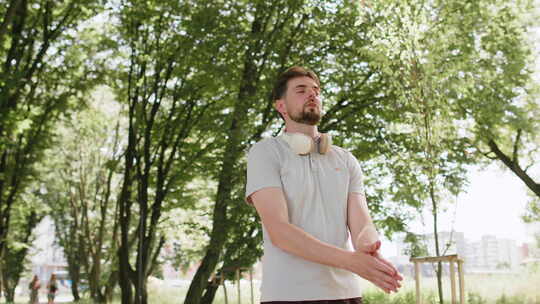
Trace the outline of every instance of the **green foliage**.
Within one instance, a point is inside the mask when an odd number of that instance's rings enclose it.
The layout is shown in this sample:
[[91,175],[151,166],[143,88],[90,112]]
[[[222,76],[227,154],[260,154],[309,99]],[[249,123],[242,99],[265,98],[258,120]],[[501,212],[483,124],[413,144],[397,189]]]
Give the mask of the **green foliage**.
[[[115,1],[27,2],[12,15],[8,13],[15,0],[0,6],[0,15],[5,16],[0,32],[0,256],[4,245],[17,250],[26,246],[19,238],[24,229],[25,189],[43,180],[49,192],[43,196],[63,233],[90,243],[63,243],[67,255],[80,244],[86,253],[102,252],[104,256],[85,266],[103,264],[98,281],[103,287],[119,268],[116,243],[121,245],[127,261],[121,275],[129,275],[133,287],[138,277],[159,273],[158,267],[165,259],[183,268],[205,257],[215,260],[199,282],[205,282],[215,271],[225,273],[230,269],[249,267],[262,255],[262,231],[255,210],[243,202],[245,178],[245,152],[262,137],[279,133],[283,126],[274,111],[269,95],[275,76],[294,63],[312,68],[321,76],[325,114],[319,129],[333,134],[336,144],[351,150],[363,166],[371,214],[385,235],[408,230],[407,223],[431,200],[440,203],[431,210],[436,214],[466,185],[466,164],[486,162],[493,154],[488,142],[495,140],[507,155],[517,155],[515,164],[533,163],[538,154],[538,87],[531,83],[531,53],[525,30],[535,19],[526,20],[530,1],[340,1],[176,1]],[[107,84],[112,88],[121,108],[98,111],[83,106],[96,98],[87,94],[95,84]],[[415,234],[407,234],[411,256],[426,255]],[[119,118],[118,133],[120,137],[115,147],[112,135],[116,120],[103,114],[109,111]],[[530,203],[527,220],[538,221],[538,203]],[[407,296],[389,299],[376,294],[371,301],[409,302]],[[125,220],[121,229],[115,237],[114,219]],[[87,225],[85,229],[74,229],[76,218]],[[94,242],[101,226],[104,243]],[[109,172],[112,188],[105,192]],[[71,125],[58,125],[58,120],[72,121]],[[54,144],[58,146],[48,154],[43,152]],[[163,243],[168,252],[159,257]],[[170,240],[160,243],[165,234]]]
[[404,254],[409,256],[412,257],[416,257],[427,256],[429,255],[427,247],[425,244],[425,240],[421,237],[423,236],[410,232],[406,232],[405,238],[404,239],[404,243],[407,244],[407,248],[405,250]]
[[[100,1],[41,2],[37,1],[10,1],[5,5],[1,5],[0,12],[3,18],[0,28],[0,125],[0,257],[4,258],[10,242],[11,228],[15,235],[32,229],[32,226],[17,225],[15,219],[18,205],[25,206],[24,192],[36,181],[36,164],[42,160],[44,150],[52,144],[55,123],[62,117],[79,108],[83,97],[99,78],[99,74],[94,66],[87,65],[89,57],[79,48],[92,48],[93,44],[78,38],[74,30],[98,12]],[[18,281],[18,275],[11,272],[9,280]],[[21,271],[23,267],[15,267]],[[22,256],[19,261],[24,261]]]
[[531,199],[527,205],[527,209],[525,214],[523,216],[523,220],[528,223],[536,222],[540,222],[540,199],[538,198],[531,198]]
[[480,294],[473,292],[469,292],[467,295],[467,303],[470,304],[486,304],[487,302],[487,300],[483,298],[482,297]]
[[[7,245],[4,251],[4,256],[0,263],[0,269],[4,270],[0,273],[2,284],[5,291],[5,297],[8,302],[14,301],[15,294],[15,290],[23,273],[27,270],[28,254],[29,249],[35,237],[32,231],[39,223],[44,216],[44,206],[41,204],[39,191],[28,192],[28,190],[21,195],[26,204],[16,204],[12,210],[9,224],[11,229],[7,238]],[[34,183],[33,187],[40,187]]]
[[362,297],[363,303],[370,304],[374,303],[395,304],[411,304],[416,303],[416,294],[412,291],[405,292],[401,292],[397,294],[391,295],[386,294],[382,292],[364,292]]
[[117,111],[111,111],[115,105],[113,101],[105,99],[98,99],[97,95],[107,96],[107,89],[102,87],[93,94],[94,99],[86,110],[72,115],[72,120],[64,121],[57,126],[59,135],[56,139],[56,145],[47,152],[47,159],[42,164],[41,180],[46,193],[42,196],[44,201],[48,203],[50,209],[48,213],[54,220],[56,237],[67,259],[69,273],[73,283],[78,285],[83,279],[89,283],[91,297],[98,302],[102,302],[109,284],[114,284],[115,271],[117,271],[116,258],[116,242],[118,238],[114,200],[118,194],[120,168],[119,161],[122,151],[119,142],[118,126],[120,122]]
[[504,294],[502,296],[498,298],[495,302],[495,304],[518,304],[527,303],[527,299],[526,296],[522,295],[516,295],[508,296]]

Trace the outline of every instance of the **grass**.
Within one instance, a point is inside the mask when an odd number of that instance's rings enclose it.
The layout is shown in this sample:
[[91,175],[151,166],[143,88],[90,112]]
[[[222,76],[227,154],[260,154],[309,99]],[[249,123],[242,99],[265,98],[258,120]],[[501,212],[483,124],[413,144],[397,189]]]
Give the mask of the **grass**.
[[[505,275],[469,275],[465,276],[466,298],[466,304],[540,304],[540,271],[535,274]],[[369,282],[362,281],[364,304],[416,304],[415,283],[412,278],[405,278],[402,289],[398,293],[389,295],[382,293]],[[188,288],[187,283],[180,286],[167,286],[156,280],[149,283],[149,304],[172,304],[182,303]],[[439,302],[436,287],[436,279],[423,277],[421,281],[423,304]],[[238,304],[238,294],[236,285],[228,283],[226,287],[228,301],[226,302],[222,286],[218,289],[214,304]],[[249,281],[241,281],[241,304],[251,304],[251,290]],[[446,276],[443,280],[445,302],[450,303],[450,280]],[[259,303],[259,287],[257,282],[254,287],[254,303]],[[27,296],[17,296],[17,304],[27,303]],[[84,300],[78,304],[92,304],[92,300]],[[120,299],[113,300],[113,304],[120,304]],[[42,296],[42,301],[46,298]]]

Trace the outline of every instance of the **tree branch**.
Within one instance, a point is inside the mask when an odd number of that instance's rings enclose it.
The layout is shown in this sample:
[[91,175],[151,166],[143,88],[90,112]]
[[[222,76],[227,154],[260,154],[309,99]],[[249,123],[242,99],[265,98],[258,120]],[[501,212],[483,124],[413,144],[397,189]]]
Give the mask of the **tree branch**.
[[11,22],[19,5],[21,2],[21,0],[11,0],[7,10],[5,14],[1,24],[0,25],[0,45],[3,45],[4,36],[7,32],[8,26]]
[[520,140],[522,133],[522,129],[518,129],[517,132],[517,133],[513,148],[512,161],[517,164],[519,164],[518,156],[518,152],[520,141]]
[[497,157],[500,160],[513,172],[526,184],[528,188],[534,192],[536,196],[540,197],[540,183],[535,182],[518,164],[510,159],[507,155],[503,153],[493,139],[490,139],[488,143],[491,150]]

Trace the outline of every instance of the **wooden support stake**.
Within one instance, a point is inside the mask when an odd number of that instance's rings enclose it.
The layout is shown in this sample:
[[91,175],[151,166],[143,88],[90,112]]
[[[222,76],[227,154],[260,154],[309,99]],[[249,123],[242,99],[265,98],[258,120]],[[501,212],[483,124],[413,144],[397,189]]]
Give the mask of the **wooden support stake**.
[[240,278],[240,270],[238,267],[236,270],[237,292],[238,298],[238,304],[241,304],[241,295]]
[[463,264],[463,260],[458,260],[458,272],[459,278],[460,298],[460,302],[461,304],[465,304],[465,288]]
[[225,284],[224,275],[222,272],[221,277],[221,283],[223,287],[224,294],[225,300],[225,304],[228,304],[228,297],[226,288]]
[[465,304],[465,287],[463,267],[463,261],[455,254],[451,255],[432,257],[414,257],[409,260],[414,263],[415,270],[416,290],[416,303],[421,304],[422,301],[420,293],[420,273],[421,269],[420,264],[423,263],[448,262],[450,267],[451,286],[452,296],[452,304],[456,304],[457,302],[456,291],[455,266],[454,262],[458,264],[459,285],[460,293],[460,303]]
[[454,261],[450,261],[449,263],[450,271],[451,289],[451,294],[452,304],[457,304],[456,301],[456,285],[455,270]]
[[415,261],[414,263],[415,271],[416,290],[416,302],[417,304],[421,304],[420,285],[420,263]]
[[253,277],[253,270],[251,267],[249,271],[250,276],[251,298],[251,304],[252,304],[256,303],[254,301],[254,294]]

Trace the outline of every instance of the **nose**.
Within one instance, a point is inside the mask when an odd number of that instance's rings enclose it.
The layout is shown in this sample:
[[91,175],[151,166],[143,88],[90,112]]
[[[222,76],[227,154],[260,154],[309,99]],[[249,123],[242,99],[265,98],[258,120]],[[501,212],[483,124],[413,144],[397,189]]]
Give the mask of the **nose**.
[[313,89],[309,89],[308,92],[308,98],[318,99],[317,91],[316,90],[312,88]]

